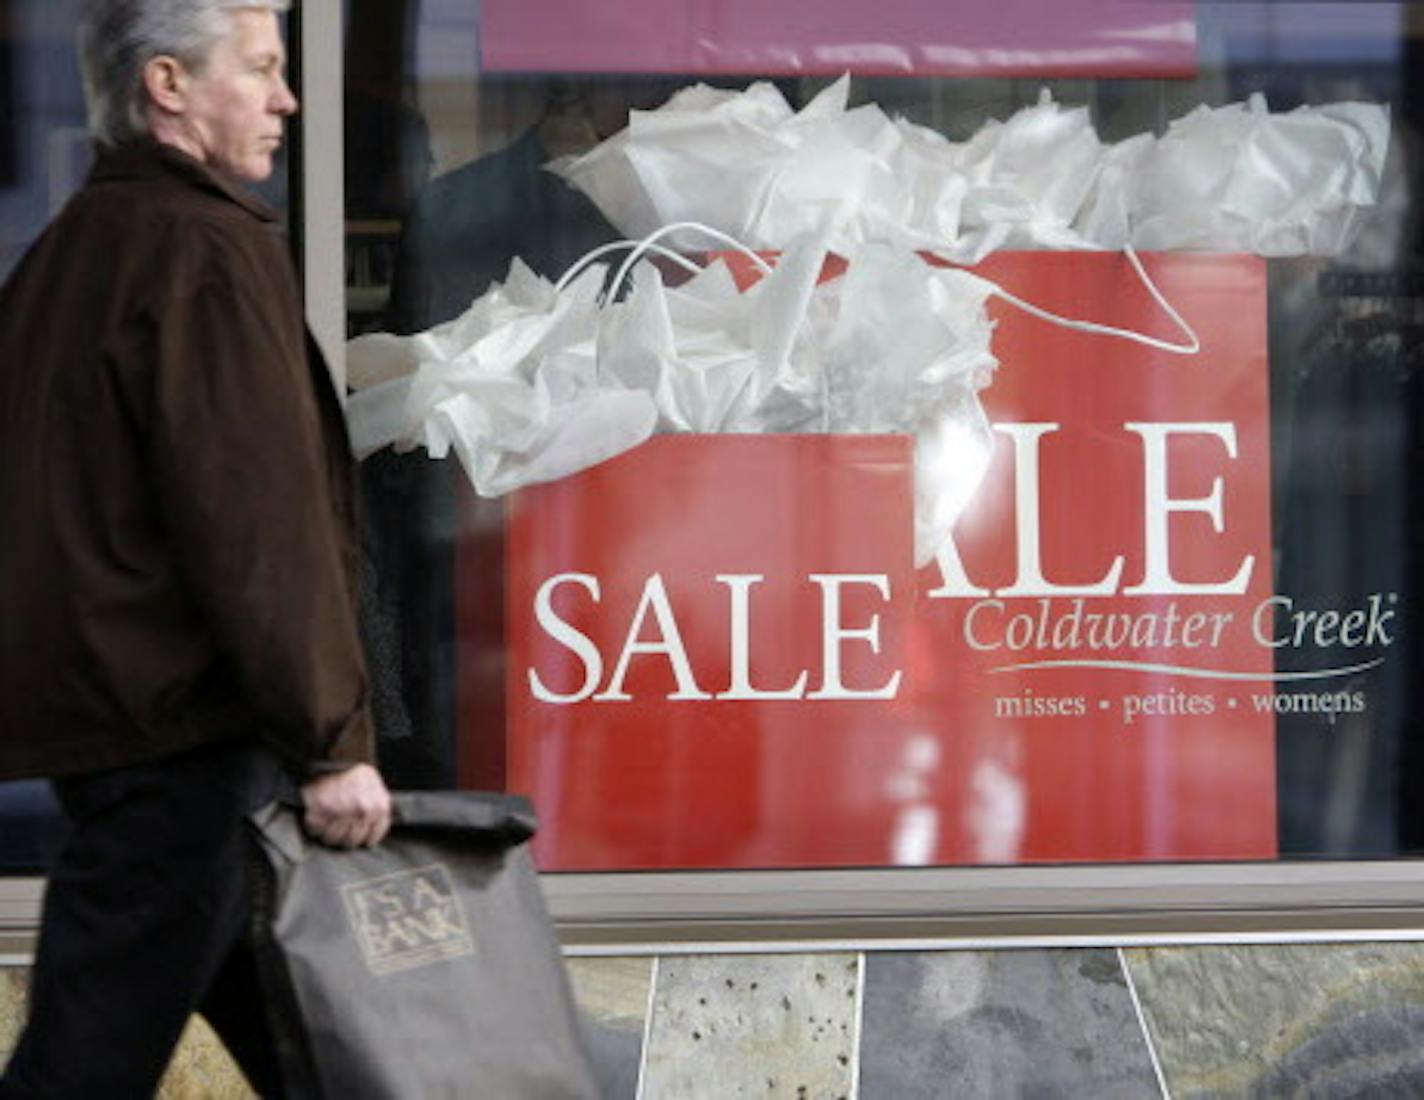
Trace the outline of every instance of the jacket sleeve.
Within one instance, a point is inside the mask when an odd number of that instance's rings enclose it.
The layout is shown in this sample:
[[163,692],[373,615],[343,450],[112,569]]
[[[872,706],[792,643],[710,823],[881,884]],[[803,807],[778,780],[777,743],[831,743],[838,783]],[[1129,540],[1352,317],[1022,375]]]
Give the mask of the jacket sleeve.
[[264,728],[260,732],[305,775],[372,759],[373,739],[367,704],[367,679],[345,558],[351,534],[341,518],[293,281],[287,271],[271,286],[217,266],[184,292],[169,297],[154,318],[154,418],[150,439],[154,486],[175,546],[176,563],[224,657],[232,662]]

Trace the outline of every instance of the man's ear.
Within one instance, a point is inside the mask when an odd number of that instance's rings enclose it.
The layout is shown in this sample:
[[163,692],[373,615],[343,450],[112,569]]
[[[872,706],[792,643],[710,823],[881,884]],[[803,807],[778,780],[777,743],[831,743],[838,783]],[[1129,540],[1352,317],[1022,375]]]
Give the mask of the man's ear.
[[164,113],[181,114],[186,112],[188,85],[188,72],[176,58],[166,55],[161,55],[148,60],[142,71],[142,82],[152,103]]

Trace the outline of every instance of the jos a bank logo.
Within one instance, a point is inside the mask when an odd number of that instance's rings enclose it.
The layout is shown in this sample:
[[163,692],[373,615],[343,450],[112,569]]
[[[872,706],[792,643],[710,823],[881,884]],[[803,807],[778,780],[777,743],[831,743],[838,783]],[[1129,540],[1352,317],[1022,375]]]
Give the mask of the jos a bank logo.
[[[722,690],[708,691],[697,674],[661,573],[649,574],[611,669],[596,641],[555,609],[555,594],[563,589],[581,590],[585,604],[598,605],[603,595],[599,577],[590,573],[566,572],[546,578],[533,595],[533,618],[542,633],[574,661],[555,661],[564,683],[533,666],[525,670],[529,693],[540,702],[558,705],[631,701],[625,682],[634,658],[653,657],[666,661],[676,682],[668,700],[895,699],[904,676],[901,669],[882,668],[871,683],[849,682],[844,670],[847,647],[881,653],[881,616],[876,612],[848,622],[844,609],[850,593],[888,606],[894,597],[888,575],[876,573],[810,573],[804,580],[820,589],[820,676],[814,681],[808,668],[786,685],[767,685],[755,681],[749,628],[754,589],[766,579],[763,574],[717,574],[712,580],[725,590],[729,624],[725,665],[730,680]],[[1175,575],[1171,562],[1169,526],[1173,516],[1193,512],[1208,519],[1217,534],[1225,533],[1224,477],[1214,471],[1207,496],[1175,496],[1169,493],[1169,442],[1177,437],[1204,437],[1218,446],[1226,463],[1238,458],[1236,426],[1228,421],[1180,422],[1128,422],[1121,429],[1137,439],[1142,459],[1142,573],[1135,583],[1126,583],[1124,555],[1113,558],[1102,577],[1088,583],[1056,583],[1044,574],[1039,471],[1042,441],[1062,429],[1061,423],[997,423],[993,428],[1011,442],[1015,468],[1013,513],[1017,534],[1016,578],[1011,585],[992,590],[975,583],[966,571],[953,539],[948,540],[935,561],[940,583],[925,594],[929,600],[975,600],[986,597],[1126,596],[1130,597],[1239,596],[1248,589],[1255,565],[1253,554],[1232,562],[1219,578],[1188,583]],[[568,682],[570,664],[583,672]]]
[[347,913],[368,968],[377,975],[392,973],[475,953],[475,946],[448,868],[439,863],[344,885],[343,890]]

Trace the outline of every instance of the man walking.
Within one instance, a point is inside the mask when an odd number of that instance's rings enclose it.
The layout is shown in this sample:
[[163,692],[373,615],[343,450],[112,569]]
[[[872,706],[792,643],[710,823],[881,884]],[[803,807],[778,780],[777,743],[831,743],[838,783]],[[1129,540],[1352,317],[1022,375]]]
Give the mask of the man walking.
[[289,0],[89,0],[80,31],[80,53],[98,162],[88,182],[26,256],[0,295],[0,779],[49,775],[74,831],[50,875],[32,986],[30,1022],[0,1083],[0,1098],[151,1097],[189,1013],[204,1012],[263,1095],[282,1095],[245,934],[244,815],[283,791],[299,787],[309,831],[331,845],[376,844],[389,826],[390,798],[375,768],[352,592],[353,532],[348,453],[338,399],[304,327],[295,276],[266,209],[240,185],[267,177],[295,100],[287,86],[277,15]]

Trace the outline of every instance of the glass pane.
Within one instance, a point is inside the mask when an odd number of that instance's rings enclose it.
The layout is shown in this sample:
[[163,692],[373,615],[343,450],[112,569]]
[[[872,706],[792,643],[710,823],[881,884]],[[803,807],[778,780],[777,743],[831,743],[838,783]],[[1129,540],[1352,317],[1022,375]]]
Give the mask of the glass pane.
[[[649,9],[547,0],[352,0],[346,30],[350,417],[362,463],[378,611],[369,620],[384,766],[397,785],[513,788],[533,795],[543,823],[536,851],[546,870],[986,864],[1401,856],[1421,850],[1416,750],[1419,403],[1415,34],[1424,4],[1006,2],[964,27],[921,0],[821,8],[694,0]],[[626,249],[575,279],[581,256],[691,221],[617,279]]]

